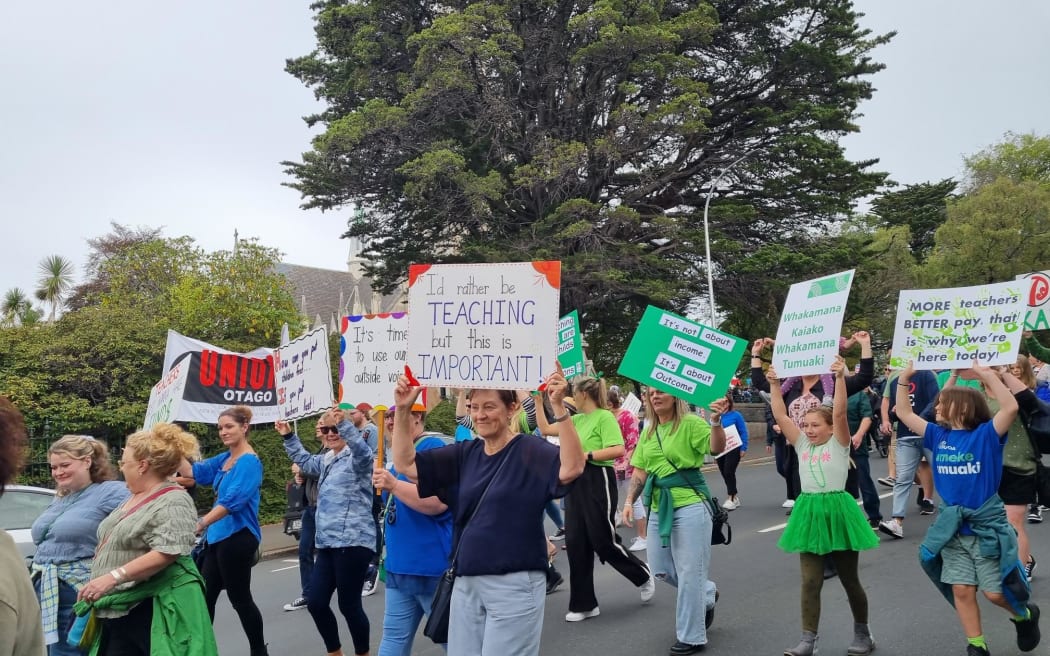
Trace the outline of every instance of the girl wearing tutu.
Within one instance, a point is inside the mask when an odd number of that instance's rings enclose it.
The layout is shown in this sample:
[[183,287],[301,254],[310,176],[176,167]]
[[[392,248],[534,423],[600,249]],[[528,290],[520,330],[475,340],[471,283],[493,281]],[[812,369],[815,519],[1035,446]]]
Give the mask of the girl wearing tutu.
[[878,540],[852,496],[844,490],[849,464],[850,433],[847,421],[847,395],[844,381],[846,366],[842,357],[837,357],[831,368],[835,378],[834,407],[820,406],[807,411],[800,428],[790,418],[781,393],[777,374],[772,367],[765,374],[770,383],[772,411],[787,440],[798,452],[802,494],[798,498],[778,546],[788,553],[799,553],[802,585],[801,598],[802,639],[797,646],[784,652],[785,656],[810,656],[815,653],[821,605],[821,592],[824,580],[823,556],[829,555],[835,564],[854,618],[854,638],[846,653],[852,656],[863,656],[871,653],[875,646],[868,625],[868,599],[858,577],[859,551],[876,547]]

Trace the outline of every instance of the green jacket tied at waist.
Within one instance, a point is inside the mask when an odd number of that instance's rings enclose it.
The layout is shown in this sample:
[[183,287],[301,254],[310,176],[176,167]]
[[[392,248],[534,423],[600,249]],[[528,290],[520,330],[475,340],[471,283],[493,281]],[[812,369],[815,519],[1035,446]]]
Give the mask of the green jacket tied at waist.
[[[204,596],[204,581],[189,556],[180,556],[176,561],[149,579],[129,589],[110,593],[91,603],[81,600],[74,607],[74,611],[79,617],[89,612],[91,608],[128,611],[139,603],[152,599],[153,611],[150,656],[218,656],[218,651]],[[89,653],[94,656],[99,653],[100,641],[97,637]]]
[[[643,503],[646,507],[650,507],[652,495],[654,487],[665,491],[677,487],[685,487],[693,489],[701,498],[701,502],[710,498],[711,494],[706,484],[705,478],[698,468],[688,470],[680,470],[673,474],[664,477],[648,476],[642,494]],[[658,527],[662,546],[669,547],[672,530],[674,509],[672,496],[667,493],[659,494],[658,509]]]

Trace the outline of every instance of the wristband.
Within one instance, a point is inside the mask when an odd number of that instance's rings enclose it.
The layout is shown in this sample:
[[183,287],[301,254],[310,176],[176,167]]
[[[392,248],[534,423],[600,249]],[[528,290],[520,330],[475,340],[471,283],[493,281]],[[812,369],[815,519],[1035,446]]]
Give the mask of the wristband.
[[118,584],[122,582],[123,577],[117,569],[113,569],[109,573],[114,579]]
[[594,460],[594,456],[593,452],[587,452],[586,456],[586,460],[589,462]]

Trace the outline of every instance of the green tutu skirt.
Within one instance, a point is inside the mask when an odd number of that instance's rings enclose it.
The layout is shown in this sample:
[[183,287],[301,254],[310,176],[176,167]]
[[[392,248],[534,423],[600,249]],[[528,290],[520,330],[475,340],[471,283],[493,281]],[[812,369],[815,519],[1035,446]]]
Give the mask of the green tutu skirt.
[[788,553],[808,553],[825,554],[835,551],[859,551],[875,548],[879,543],[879,539],[870,526],[854,498],[844,490],[826,493],[802,493],[796,500],[784,532],[777,546]]

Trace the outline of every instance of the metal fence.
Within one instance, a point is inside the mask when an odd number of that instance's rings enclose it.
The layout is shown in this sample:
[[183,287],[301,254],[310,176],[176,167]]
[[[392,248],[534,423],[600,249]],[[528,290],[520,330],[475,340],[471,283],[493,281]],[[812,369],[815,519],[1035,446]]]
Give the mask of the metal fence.
[[[29,448],[23,468],[17,480],[20,484],[51,488],[55,486],[51,477],[48,450],[52,443],[65,433],[52,430],[50,425],[46,424],[39,427],[27,427],[29,432]],[[117,467],[119,458],[125,442],[126,437],[122,435],[114,438],[97,438],[106,443],[109,449],[111,462]]]

